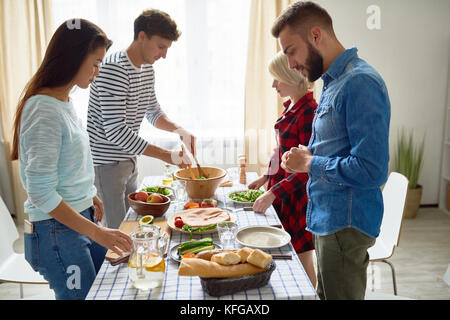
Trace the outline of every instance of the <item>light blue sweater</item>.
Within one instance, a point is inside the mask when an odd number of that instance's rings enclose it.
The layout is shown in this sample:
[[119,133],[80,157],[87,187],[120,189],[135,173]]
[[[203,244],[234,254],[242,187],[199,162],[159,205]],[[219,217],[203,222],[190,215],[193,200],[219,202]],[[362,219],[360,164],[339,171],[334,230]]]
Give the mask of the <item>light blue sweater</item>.
[[28,99],[25,104],[21,119],[19,154],[19,166],[22,182],[28,196],[24,206],[25,211],[29,216],[29,221],[38,221],[52,218],[48,213],[55,209],[63,199],[72,207],[80,212],[90,207],[93,203],[92,198],[96,195],[97,191],[94,185],[94,169],[89,144],[89,138],[78,117],[71,102],[66,103],[46,95],[35,95]]

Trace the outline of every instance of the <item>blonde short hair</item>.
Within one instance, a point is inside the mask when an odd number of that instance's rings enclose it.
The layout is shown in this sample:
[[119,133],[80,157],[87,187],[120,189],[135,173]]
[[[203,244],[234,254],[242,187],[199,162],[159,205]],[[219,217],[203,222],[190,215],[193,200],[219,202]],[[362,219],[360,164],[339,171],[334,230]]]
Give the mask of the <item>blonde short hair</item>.
[[270,74],[277,80],[284,83],[302,88],[308,89],[312,88],[312,83],[309,82],[299,71],[294,69],[290,69],[286,55],[280,50],[270,61],[268,67]]

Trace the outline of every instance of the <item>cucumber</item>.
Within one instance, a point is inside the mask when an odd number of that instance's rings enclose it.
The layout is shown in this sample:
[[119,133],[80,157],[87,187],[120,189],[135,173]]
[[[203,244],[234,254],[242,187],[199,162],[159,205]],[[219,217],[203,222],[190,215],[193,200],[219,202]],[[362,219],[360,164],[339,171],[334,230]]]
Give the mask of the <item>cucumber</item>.
[[181,255],[188,253],[192,253],[195,254],[199,252],[207,250],[211,250],[215,248],[214,244],[210,245],[198,247],[193,248],[182,251],[179,252],[180,256]]
[[197,248],[201,248],[213,245],[213,241],[211,237],[207,237],[202,239],[193,241],[185,242],[180,245],[178,249],[179,254],[190,253],[195,253],[188,250],[194,250]]

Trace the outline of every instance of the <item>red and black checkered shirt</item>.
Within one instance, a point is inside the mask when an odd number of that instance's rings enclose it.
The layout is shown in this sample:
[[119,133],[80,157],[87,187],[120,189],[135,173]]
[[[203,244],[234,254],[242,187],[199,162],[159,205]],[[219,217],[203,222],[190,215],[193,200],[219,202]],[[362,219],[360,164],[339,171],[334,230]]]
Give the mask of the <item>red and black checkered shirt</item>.
[[277,145],[272,156],[267,173],[268,177],[268,187],[276,197],[273,205],[285,229],[291,236],[291,241],[297,253],[308,251],[314,249],[312,238],[312,234],[306,230],[306,216],[307,202],[306,184],[309,176],[305,173],[290,174],[280,167],[282,155],[292,147],[296,147],[300,144],[307,146],[311,137],[314,114],[317,104],[313,97],[313,93],[308,91],[295,105],[288,109],[291,103],[290,100],[284,103],[285,109],[280,118],[276,121],[275,126]]

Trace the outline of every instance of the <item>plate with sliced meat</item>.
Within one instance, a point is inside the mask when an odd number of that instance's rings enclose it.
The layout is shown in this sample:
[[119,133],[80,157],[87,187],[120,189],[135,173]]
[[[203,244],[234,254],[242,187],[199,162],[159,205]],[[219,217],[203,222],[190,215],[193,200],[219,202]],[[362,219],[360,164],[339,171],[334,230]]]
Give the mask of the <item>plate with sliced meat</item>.
[[213,233],[217,231],[216,225],[221,222],[226,221],[231,221],[235,222],[237,220],[234,214],[226,210],[219,208],[196,208],[194,209],[190,209],[177,212],[168,217],[167,222],[168,226],[173,230],[185,233],[198,234],[206,234]]

